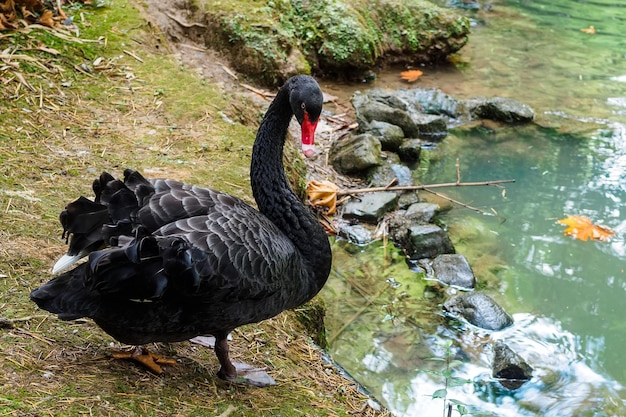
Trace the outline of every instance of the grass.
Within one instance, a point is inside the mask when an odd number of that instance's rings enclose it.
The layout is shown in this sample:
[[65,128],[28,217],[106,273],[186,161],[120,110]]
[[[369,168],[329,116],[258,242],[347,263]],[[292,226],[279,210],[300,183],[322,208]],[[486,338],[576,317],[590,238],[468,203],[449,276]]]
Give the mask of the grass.
[[57,216],[66,203],[82,194],[91,195],[90,182],[104,169],[119,175],[125,167],[137,168],[151,176],[165,176],[200,184],[207,184],[252,201],[248,184],[249,157],[260,110],[240,111],[250,105],[242,93],[222,89],[180,64],[159,32],[127,0],[112,0],[103,7],[80,6],[73,13],[81,38],[67,31],[29,27],[16,32],[0,32],[0,50],[4,51],[0,71],[0,319],[0,348],[0,416],[88,415],[143,416],[229,416],[315,415],[319,416],[384,415],[367,406],[367,398],[325,362],[291,311],[258,325],[246,326],[236,331],[231,346],[233,359],[268,367],[279,386],[262,389],[231,386],[216,378],[217,362],[212,351],[187,342],[155,345],[150,348],[179,362],[158,377],[133,364],[110,359],[110,348],[119,345],[90,321],[63,322],[38,308],[27,298],[30,291],[51,278],[49,271],[56,258],[66,250]]

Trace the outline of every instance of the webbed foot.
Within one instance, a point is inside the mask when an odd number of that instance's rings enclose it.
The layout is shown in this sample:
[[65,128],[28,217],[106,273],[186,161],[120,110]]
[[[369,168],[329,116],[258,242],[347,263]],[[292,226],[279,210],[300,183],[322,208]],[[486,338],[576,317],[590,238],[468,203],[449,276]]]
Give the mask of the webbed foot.
[[129,359],[139,363],[152,372],[158,375],[162,374],[163,372],[161,365],[177,365],[176,361],[172,359],[168,359],[151,352],[146,348],[142,347],[138,347],[131,351],[116,351],[112,353],[113,359]]

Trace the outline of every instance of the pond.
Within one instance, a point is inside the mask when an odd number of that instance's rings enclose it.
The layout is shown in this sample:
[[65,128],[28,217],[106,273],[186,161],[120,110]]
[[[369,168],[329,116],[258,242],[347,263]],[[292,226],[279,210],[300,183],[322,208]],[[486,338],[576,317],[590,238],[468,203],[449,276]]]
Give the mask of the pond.
[[[443,317],[438,306],[443,300],[434,283],[424,280],[421,274],[408,269],[402,253],[386,241],[359,248],[341,241],[334,242],[335,268],[324,294],[329,305],[328,329],[333,357],[398,416],[447,416],[442,399],[434,399],[448,383],[447,397],[468,405],[468,411],[484,411],[500,416],[623,416],[626,403],[626,367],[622,355],[626,340],[626,247],[623,240],[626,229],[626,57],[626,4],[616,1],[522,0],[495,2],[479,10],[466,10],[475,23],[470,41],[457,58],[454,68],[428,69],[415,86],[439,88],[459,99],[478,95],[514,97],[532,106],[537,114],[537,124],[494,131],[485,127],[454,131],[434,149],[423,152],[423,160],[415,176],[422,184],[455,181],[457,159],[464,182],[516,178],[504,191],[489,186],[446,189],[446,195],[481,209],[484,213],[457,207],[441,216],[455,242],[456,250],[468,258],[479,281],[493,290],[491,294],[515,319],[515,326],[500,332],[482,332]],[[495,340],[504,340],[534,368],[534,378],[517,390],[507,390],[491,377],[492,344]],[[580,241],[563,235],[564,226],[555,222],[567,214],[586,216],[617,231],[609,242]],[[395,71],[381,74],[375,82],[358,88],[406,88]]]

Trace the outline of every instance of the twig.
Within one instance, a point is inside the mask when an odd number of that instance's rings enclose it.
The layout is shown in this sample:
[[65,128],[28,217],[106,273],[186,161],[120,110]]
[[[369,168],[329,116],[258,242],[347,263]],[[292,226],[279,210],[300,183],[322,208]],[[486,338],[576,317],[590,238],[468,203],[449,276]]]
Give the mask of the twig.
[[439,193],[436,192],[426,188],[424,188],[424,191],[426,191],[446,200],[447,200],[453,203],[469,209],[480,213],[485,215],[489,215],[492,216],[493,214],[478,208],[469,205],[449,197],[443,194]]
[[140,62],[143,63],[144,63],[143,59],[142,59],[137,55],[131,51],[127,50],[123,50],[123,52]]
[[424,190],[432,188],[437,188],[461,186],[492,186],[504,183],[514,183],[516,179],[507,179],[505,180],[497,180],[478,182],[465,182],[467,183],[456,182],[410,186],[376,187],[345,190],[341,190],[337,191],[337,195],[340,196],[369,192],[386,191],[409,191]]
[[273,97],[276,94],[268,93],[266,92],[253,87],[249,85],[244,83],[240,83],[240,85],[244,88],[249,90],[257,94],[263,98]]

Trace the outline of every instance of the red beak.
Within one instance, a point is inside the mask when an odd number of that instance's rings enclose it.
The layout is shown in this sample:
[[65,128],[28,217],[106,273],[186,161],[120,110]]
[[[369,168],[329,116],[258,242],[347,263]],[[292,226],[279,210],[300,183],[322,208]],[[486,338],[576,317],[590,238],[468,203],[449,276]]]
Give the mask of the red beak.
[[313,124],[310,120],[307,112],[305,110],[303,121],[301,125],[302,139],[302,145],[307,145],[311,146],[314,145],[315,133],[318,121],[315,121]]

